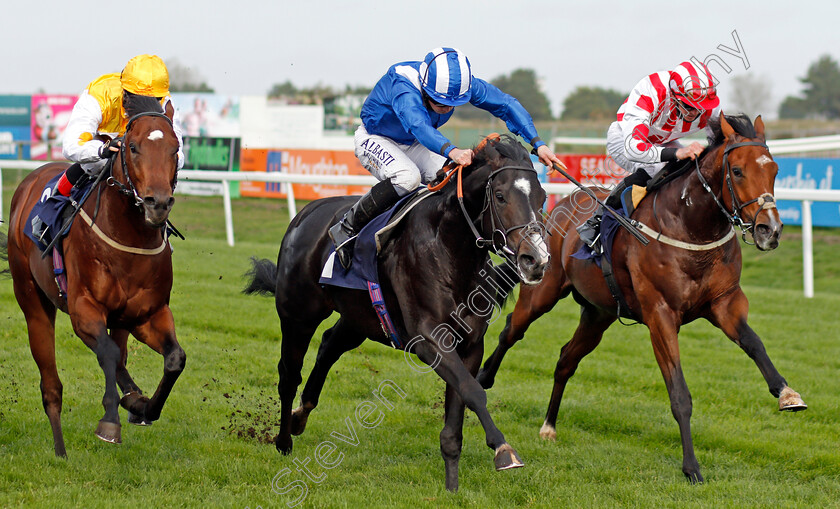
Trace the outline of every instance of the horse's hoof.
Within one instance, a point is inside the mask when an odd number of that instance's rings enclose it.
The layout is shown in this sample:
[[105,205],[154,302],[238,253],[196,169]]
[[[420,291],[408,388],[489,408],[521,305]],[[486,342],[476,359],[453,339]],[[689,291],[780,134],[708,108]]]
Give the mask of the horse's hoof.
[[106,442],[120,444],[121,442],[121,425],[118,423],[114,423],[103,421],[99,421],[95,434],[100,439]]
[[303,433],[306,427],[308,419],[308,413],[305,413],[303,407],[297,407],[291,414],[291,435],[297,436]]
[[556,431],[554,427],[546,423],[544,423],[541,428],[539,433],[540,437],[544,440],[551,441],[556,441]]
[[694,485],[699,484],[704,484],[704,479],[700,472],[696,471],[691,473],[683,472],[690,484]]
[[799,394],[789,387],[786,386],[782,391],[779,397],[779,411],[799,411],[807,409],[807,406],[801,398]]
[[135,391],[124,394],[120,401],[120,405],[129,412],[139,415],[143,415],[146,406],[150,400],[140,392]]
[[494,460],[495,468],[498,471],[515,468],[524,467],[524,464],[516,451],[508,444],[504,444],[496,450],[496,452]]
[[153,424],[153,421],[148,420],[141,416],[129,411],[128,416],[128,421],[132,424],[140,426],[149,426]]
[[279,433],[275,438],[275,445],[277,450],[284,455],[288,455],[292,452],[293,444],[291,437],[288,437],[288,439],[283,439]]

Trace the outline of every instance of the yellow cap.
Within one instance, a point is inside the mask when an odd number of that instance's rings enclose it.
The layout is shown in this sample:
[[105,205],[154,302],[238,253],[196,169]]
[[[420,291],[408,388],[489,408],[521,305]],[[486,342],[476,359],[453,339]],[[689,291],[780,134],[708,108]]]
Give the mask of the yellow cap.
[[167,69],[162,59],[155,55],[142,54],[132,58],[126,65],[121,74],[120,79],[123,89],[134,94],[153,97],[164,97],[169,95],[169,77]]

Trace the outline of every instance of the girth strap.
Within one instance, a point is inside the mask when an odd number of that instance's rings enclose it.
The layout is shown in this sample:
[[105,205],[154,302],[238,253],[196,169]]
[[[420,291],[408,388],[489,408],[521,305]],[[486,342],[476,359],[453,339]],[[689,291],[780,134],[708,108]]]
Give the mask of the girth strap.
[[[626,301],[614,275],[611,263],[606,256],[601,256],[601,266],[604,277],[610,292],[617,305],[617,312],[619,319],[626,318],[639,322],[639,318],[631,311]],[[631,325],[623,322],[620,322],[625,325]]]

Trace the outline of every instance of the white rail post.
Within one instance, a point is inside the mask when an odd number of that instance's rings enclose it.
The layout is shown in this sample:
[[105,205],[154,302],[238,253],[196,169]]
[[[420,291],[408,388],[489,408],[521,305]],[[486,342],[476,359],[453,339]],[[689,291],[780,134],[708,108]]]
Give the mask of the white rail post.
[[230,191],[230,182],[223,180],[222,183],[222,189],[224,209],[227,241],[228,245],[232,247],[234,246],[234,236],[232,216],[232,211]]
[[287,197],[288,211],[290,220],[294,218],[297,212],[296,209],[296,205],[294,193],[293,189],[293,185],[290,181],[286,186],[287,188]]
[[807,298],[814,298],[813,255],[813,242],[812,219],[811,206],[813,201],[807,200],[802,200],[802,228],[803,250],[803,272],[804,296]]

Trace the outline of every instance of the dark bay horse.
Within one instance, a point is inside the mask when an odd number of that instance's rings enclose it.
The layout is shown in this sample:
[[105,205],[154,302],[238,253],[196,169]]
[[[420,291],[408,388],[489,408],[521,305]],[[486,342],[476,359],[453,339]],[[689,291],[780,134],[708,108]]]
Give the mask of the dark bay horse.
[[[494,423],[486,407],[486,395],[475,379],[483,353],[483,336],[488,326],[487,295],[496,296],[495,283],[487,276],[490,263],[488,242],[476,239],[471,224],[483,239],[495,238],[498,250],[506,253],[523,281],[533,284],[541,280],[548,262],[539,211],[546,198],[525,148],[512,139],[494,137],[477,147],[473,164],[463,169],[463,212],[453,182],[417,204],[399,226],[399,233],[379,256],[378,267],[383,296],[405,350],[414,353],[445,381],[445,424],[439,438],[445,465],[447,490],[457,490],[465,405],[476,413],[485,432],[487,445],[495,451],[495,467],[500,470],[524,465]],[[282,241],[276,266],[268,260],[255,260],[247,293],[274,293],[282,331],[281,358],[278,365],[282,423],[275,441],[277,449],[286,455],[292,451],[292,436],[303,433],[310,412],[315,408],[331,365],[344,353],[359,346],[367,338],[389,345],[366,291],[318,285],[319,276],[333,246],[326,232],[358,198],[344,197],[313,201],[293,219]],[[335,325],[324,333],[316,361],[302,393],[301,405],[293,411],[293,400],[301,380],[302,363],[316,327],[335,310],[341,315]]]
[[[704,317],[752,357],[774,396],[779,398],[780,410],[802,410],[806,405],[774,367],[758,335],[747,325],[748,301],[740,287],[741,250],[732,225],[741,225],[745,238],[748,231],[760,251],[777,248],[782,226],[772,193],[778,168],[765,145],[764,124],[759,116],[753,125],[746,116],[722,117],[713,127],[716,135],[690,172],[680,176],[643,200],[632,217],[650,227],[652,241],[645,247],[622,229],[615,237],[612,264],[616,279],[632,313],[649,328],[654,353],[667,386],[672,412],[679,426],[683,452],[683,472],[692,483],[704,481],[694,452],[690,431],[691,397],[680,365],[678,335],[681,325]],[[509,315],[498,346],[483,367],[478,379],[485,388],[491,387],[506,350],[523,337],[530,324],[571,293],[581,307],[581,320],[571,340],[562,347],[554,377],[555,381],[545,421],[539,435],[554,441],[557,413],[567,381],[575,372],[581,359],[597,347],[605,330],[617,319],[617,305],[610,292],[601,269],[592,261],[571,257],[583,245],[574,230],[596,207],[585,193],[577,192],[558,203],[545,223],[553,234],[548,246],[552,257],[547,276],[539,285],[522,287],[513,313]]]
[[[53,271],[52,255],[44,257],[29,237],[24,235],[24,225],[35,203],[40,199],[48,181],[69,165],[62,163],[49,163],[34,171],[21,182],[12,199],[8,240],[8,259],[16,298],[26,318],[31,352],[40,371],[43,406],[51,424],[56,456],[66,456],[61,424],[62,388],[55,361],[55,320],[57,308],[69,314],[74,331],[96,355],[105,376],[104,413],[95,434],[106,442],[121,443],[121,433],[118,404],[129,410],[129,422],[146,425],[159,418],[161,409],[185,363],[185,354],[177,342],[169,302],[172,280],[171,252],[163,231],[174,200],[179,144],[170,120],[153,97],[136,100],[139,113],[130,117],[120,151],[115,157],[112,174],[95,188],[75,219],[63,246],[67,278],[66,301],[60,294]],[[126,342],[130,333],[164,357],[164,375],[152,399],[145,397],[126,371]],[[125,394],[121,399],[116,386]]]

